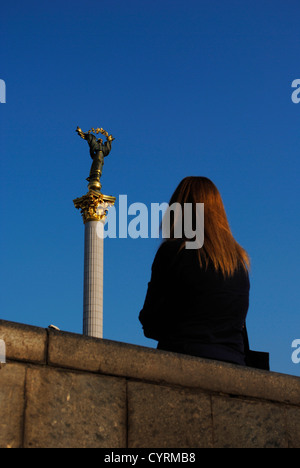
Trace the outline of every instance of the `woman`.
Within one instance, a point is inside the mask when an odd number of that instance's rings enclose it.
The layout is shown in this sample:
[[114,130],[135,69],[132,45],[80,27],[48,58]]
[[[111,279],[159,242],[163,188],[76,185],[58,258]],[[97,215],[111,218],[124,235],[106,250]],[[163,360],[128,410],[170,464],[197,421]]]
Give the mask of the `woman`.
[[184,226],[184,203],[191,203],[193,207],[193,225],[195,221],[197,203],[204,203],[204,245],[198,249],[186,249],[185,244],[188,239],[183,235],[181,239],[174,236],[174,219],[170,221],[170,239],[165,239],[158,250],[152,266],[152,273],[143,309],[140,313],[139,318],[143,326],[145,336],[158,341],[158,349],[165,350],[244,365],[245,361],[243,330],[249,304],[249,291],[250,287],[248,272],[250,261],[247,253],[235,240],[231,232],[221,197],[217,187],[206,177],[187,177],[179,184],[170,201],[169,206],[176,202],[182,206],[182,226]]

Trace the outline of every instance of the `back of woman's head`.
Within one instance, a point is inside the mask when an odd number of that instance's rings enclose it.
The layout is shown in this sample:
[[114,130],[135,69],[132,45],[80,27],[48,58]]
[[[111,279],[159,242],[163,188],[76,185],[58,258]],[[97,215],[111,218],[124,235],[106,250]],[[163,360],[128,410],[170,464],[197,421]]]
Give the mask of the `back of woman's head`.
[[[232,234],[228,221],[223,202],[220,194],[214,183],[209,178],[191,176],[183,179],[178,186],[172,196],[168,206],[170,206],[174,203],[180,204],[183,219],[185,211],[184,206],[187,202],[192,205],[193,215],[193,223],[195,228],[195,223],[197,203],[204,203],[204,244],[198,251],[200,264],[207,267],[210,261],[213,264],[216,270],[221,270],[224,276],[230,276],[241,266],[246,269],[250,267],[250,261],[247,252],[237,243]],[[174,219],[170,228],[170,239],[175,238],[174,233]],[[185,239],[183,234],[183,247]]]

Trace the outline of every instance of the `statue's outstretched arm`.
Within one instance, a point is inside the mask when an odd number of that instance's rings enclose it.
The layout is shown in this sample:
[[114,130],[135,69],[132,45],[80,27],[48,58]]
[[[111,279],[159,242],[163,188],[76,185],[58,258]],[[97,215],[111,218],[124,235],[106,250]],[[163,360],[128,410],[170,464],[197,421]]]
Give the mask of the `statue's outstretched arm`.
[[81,138],[86,139],[86,135],[77,125],[77,127],[76,131]]

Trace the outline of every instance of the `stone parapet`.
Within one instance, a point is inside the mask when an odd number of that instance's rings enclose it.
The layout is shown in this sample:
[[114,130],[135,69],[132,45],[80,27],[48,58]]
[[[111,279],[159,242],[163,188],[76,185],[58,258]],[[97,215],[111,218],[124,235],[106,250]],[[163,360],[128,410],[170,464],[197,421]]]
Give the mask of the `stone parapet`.
[[239,447],[246,448],[267,447],[300,448],[300,378],[287,375],[263,371],[117,342],[48,329],[44,329],[0,320],[0,337],[6,344],[6,363],[0,370],[0,447],[49,448],[89,447],[110,448],[184,448]]

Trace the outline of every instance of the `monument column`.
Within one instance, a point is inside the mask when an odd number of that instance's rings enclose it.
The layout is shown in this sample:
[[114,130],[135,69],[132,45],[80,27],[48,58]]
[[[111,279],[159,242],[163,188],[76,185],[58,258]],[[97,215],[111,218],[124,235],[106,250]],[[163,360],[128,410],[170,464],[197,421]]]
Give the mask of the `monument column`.
[[89,336],[101,338],[103,337],[103,254],[103,239],[100,238],[97,232],[97,228],[101,221],[90,221],[85,224],[84,262],[84,285],[83,308],[83,334]]
[[107,196],[100,193],[99,194],[90,192],[82,197],[74,200],[75,207],[81,210],[82,215],[85,226],[84,255],[84,283],[83,306],[83,334],[87,336],[91,336],[99,338],[103,338],[103,284],[104,250],[104,225],[108,207],[114,205],[115,201],[115,197]]
[[99,338],[103,338],[103,282],[104,250],[104,225],[108,207],[114,205],[115,201],[115,197],[103,195],[101,191],[100,177],[102,172],[103,162],[103,158],[110,152],[110,143],[114,138],[108,135],[103,129],[91,130],[97,133],[101,132],[107,136],[109,145],[103,145],[102,139],[96,140],[89,132],[85,134],[77,127],[77,133],[84,139],[88,140],[90,147],[90,152],[93,162],[90,174],[88,186],[89,190],[87,194],[74,200],[75,208],[80,209],[85,227],[84,254],[84,275],[83,308],[83,335]]

